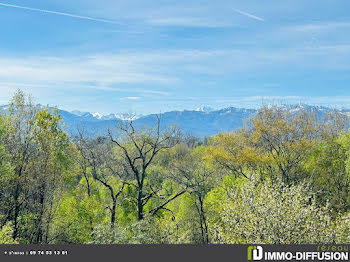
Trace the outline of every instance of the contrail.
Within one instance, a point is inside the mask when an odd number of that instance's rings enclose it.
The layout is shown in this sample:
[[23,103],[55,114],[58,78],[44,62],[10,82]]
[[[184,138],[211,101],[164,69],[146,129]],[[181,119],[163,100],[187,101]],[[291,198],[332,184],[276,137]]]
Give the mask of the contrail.
[[251,18],[257,20],[261,21],[265,21],[263,18],[256,16],[240,10],[232,8],[234,11],[238,13]]
[[4,6],[9,7],[22,9],[34,11],[41,12],[58,15],[71,17],[81,19],[89,20],[94,21],[107,23],[114,24],[121,24],[117,22],[111,20],[101,19],[90,17],[78,15],[67,13],[60,12],[42,9],[34,8],[23,6],[15,5],[4,3],[0,3],[0,6]]

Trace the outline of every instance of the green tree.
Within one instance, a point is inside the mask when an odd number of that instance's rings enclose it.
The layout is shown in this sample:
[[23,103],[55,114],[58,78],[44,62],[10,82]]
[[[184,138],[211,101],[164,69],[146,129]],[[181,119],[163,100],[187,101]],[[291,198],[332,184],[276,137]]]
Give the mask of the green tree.
[[[173,148],[167,155],[167,166],[165,166],[165,172],[169,174],[172,180],[185,188],[185,189],[191,196],[193,203],[189,208],[196,210],[195,217],[198,218],[195,222],[200,233],[198,237],[194,237],[199,243],[209,243],[209,229],[207,221],[207,213],[204,205],[204,201],[207,194],[217,183],[220,179],[219,172],[213,172],[216,171],[206,164],[205,159],[206,148],[202,146],[199,146],[192,150],[184,144],[180,144]],[[196,235],[196,229],[193,235]]]
[[18,242],[17,241],[13,239],[13,227],[11,223],[9,222],[3,226],[2,227],[0,230],[0,244],[18,244]]
[[61,118],[56,110],[45,109],[39,106],[35,106],[31,98],[19,90],[14,96],[11,102],[7,113],[3,116],[4,120],[4,134],[2,138],[2,144],[9,156],[9,160],[10,164],[13,168],[13,172],[7,181],[8,187],[6,192],[7,198],[3,203],[4,213],[3,225],[9,221],[13,221],[13,238],[16,240],[18,236],[27,242],[34,243],[42,243],[48,240],[50,225],[52,219],[56,194],[63,185],[64,180],[70,175],[69,168],[74,166],[72,160],[74,150],[69,141],[68,137],[62,129],[62,122]]

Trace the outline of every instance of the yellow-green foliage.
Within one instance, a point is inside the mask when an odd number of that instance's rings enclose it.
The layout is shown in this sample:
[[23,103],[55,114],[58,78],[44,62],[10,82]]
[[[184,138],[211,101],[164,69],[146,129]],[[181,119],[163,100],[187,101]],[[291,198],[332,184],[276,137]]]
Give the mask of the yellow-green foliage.
[[13,236],[13,226],[11,222],[8,222],[7,224],[3,226],[0,230],[0,244],[18,244],[18,242],[17,241],[13,239],[12,234]]

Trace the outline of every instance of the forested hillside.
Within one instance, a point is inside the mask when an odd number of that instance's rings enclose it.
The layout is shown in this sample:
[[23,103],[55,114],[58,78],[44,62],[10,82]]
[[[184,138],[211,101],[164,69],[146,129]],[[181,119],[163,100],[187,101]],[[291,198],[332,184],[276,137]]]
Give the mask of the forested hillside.
[[136,128],[133,121],[120,122],[113,128],[106,129],[104,135],[92,139],[82,127],[74,136],[69,136],[58,110],[36,106],[29,96],[18,90],[7,110],[0,115],[0,244],[13,243],[98,243],[102,244],[219,243],[350,243],[350,135],[346,116],[335,110],[320,115],[306,108],[297,111],[286,108],[261,107],[248,121],[246,127],[214,135],[205,139],[183,134],[182,130],[170,123],[167,128],[162,128],[162,116],[154,117],[154,123],[146,128]]

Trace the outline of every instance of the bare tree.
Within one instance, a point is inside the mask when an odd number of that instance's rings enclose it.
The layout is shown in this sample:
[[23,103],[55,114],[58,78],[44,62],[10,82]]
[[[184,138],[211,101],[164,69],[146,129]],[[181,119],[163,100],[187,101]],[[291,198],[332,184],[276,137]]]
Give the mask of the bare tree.
[[136,131],[132,120],[120,124],[118,128],[121,137],[115,138],[113,135],[111,130],[109,128],[109,136],[111,140],[120,150],[125,161],[123,163],[125,172],[136,182],[131,184],[136,188],[137,193],[136,202],[138,214],[138,219],[141,220],[144,218],[144,208],[150,199],[156,198],[163,201],[160,205],[149,211],[150,215],[155,215],[159,210],[164,209],[167,204],[181,195],[186,192],[186,188],[177,193],[165,195],[160,195],[161,189],[154,189],[150,184],[146,189],[145,180],[148,174],[148,170],[158,154],[162,151],[170,148],[176,145],[179,141],[180,134],[179,130],[173,127],[161,132],[161,119],[159,115],[157,115],[155,128],[146,128]]
[[[78,132],[79,136],[76,144],[82,158],[81,165],[84,178],[87,184],[87,190],[89,197],[91,194],[91,180],[87,171],[87,167],[91,168],[91,173],[92,177],[107,189],[110,193],[112,205],[106,207],[111,213],[110,224],[111,228],[114,228],[116,215],[117,200],[121,195],[127,182],[126,181],[126,172],[124,172],[122,165],[116,165],[112,146],[105,138],[101,137],[94,139],[90,139],[83,136],[83,133],[80,129]],[[112,183],[113,178],[118,180],[121,184],[120,188]]]

